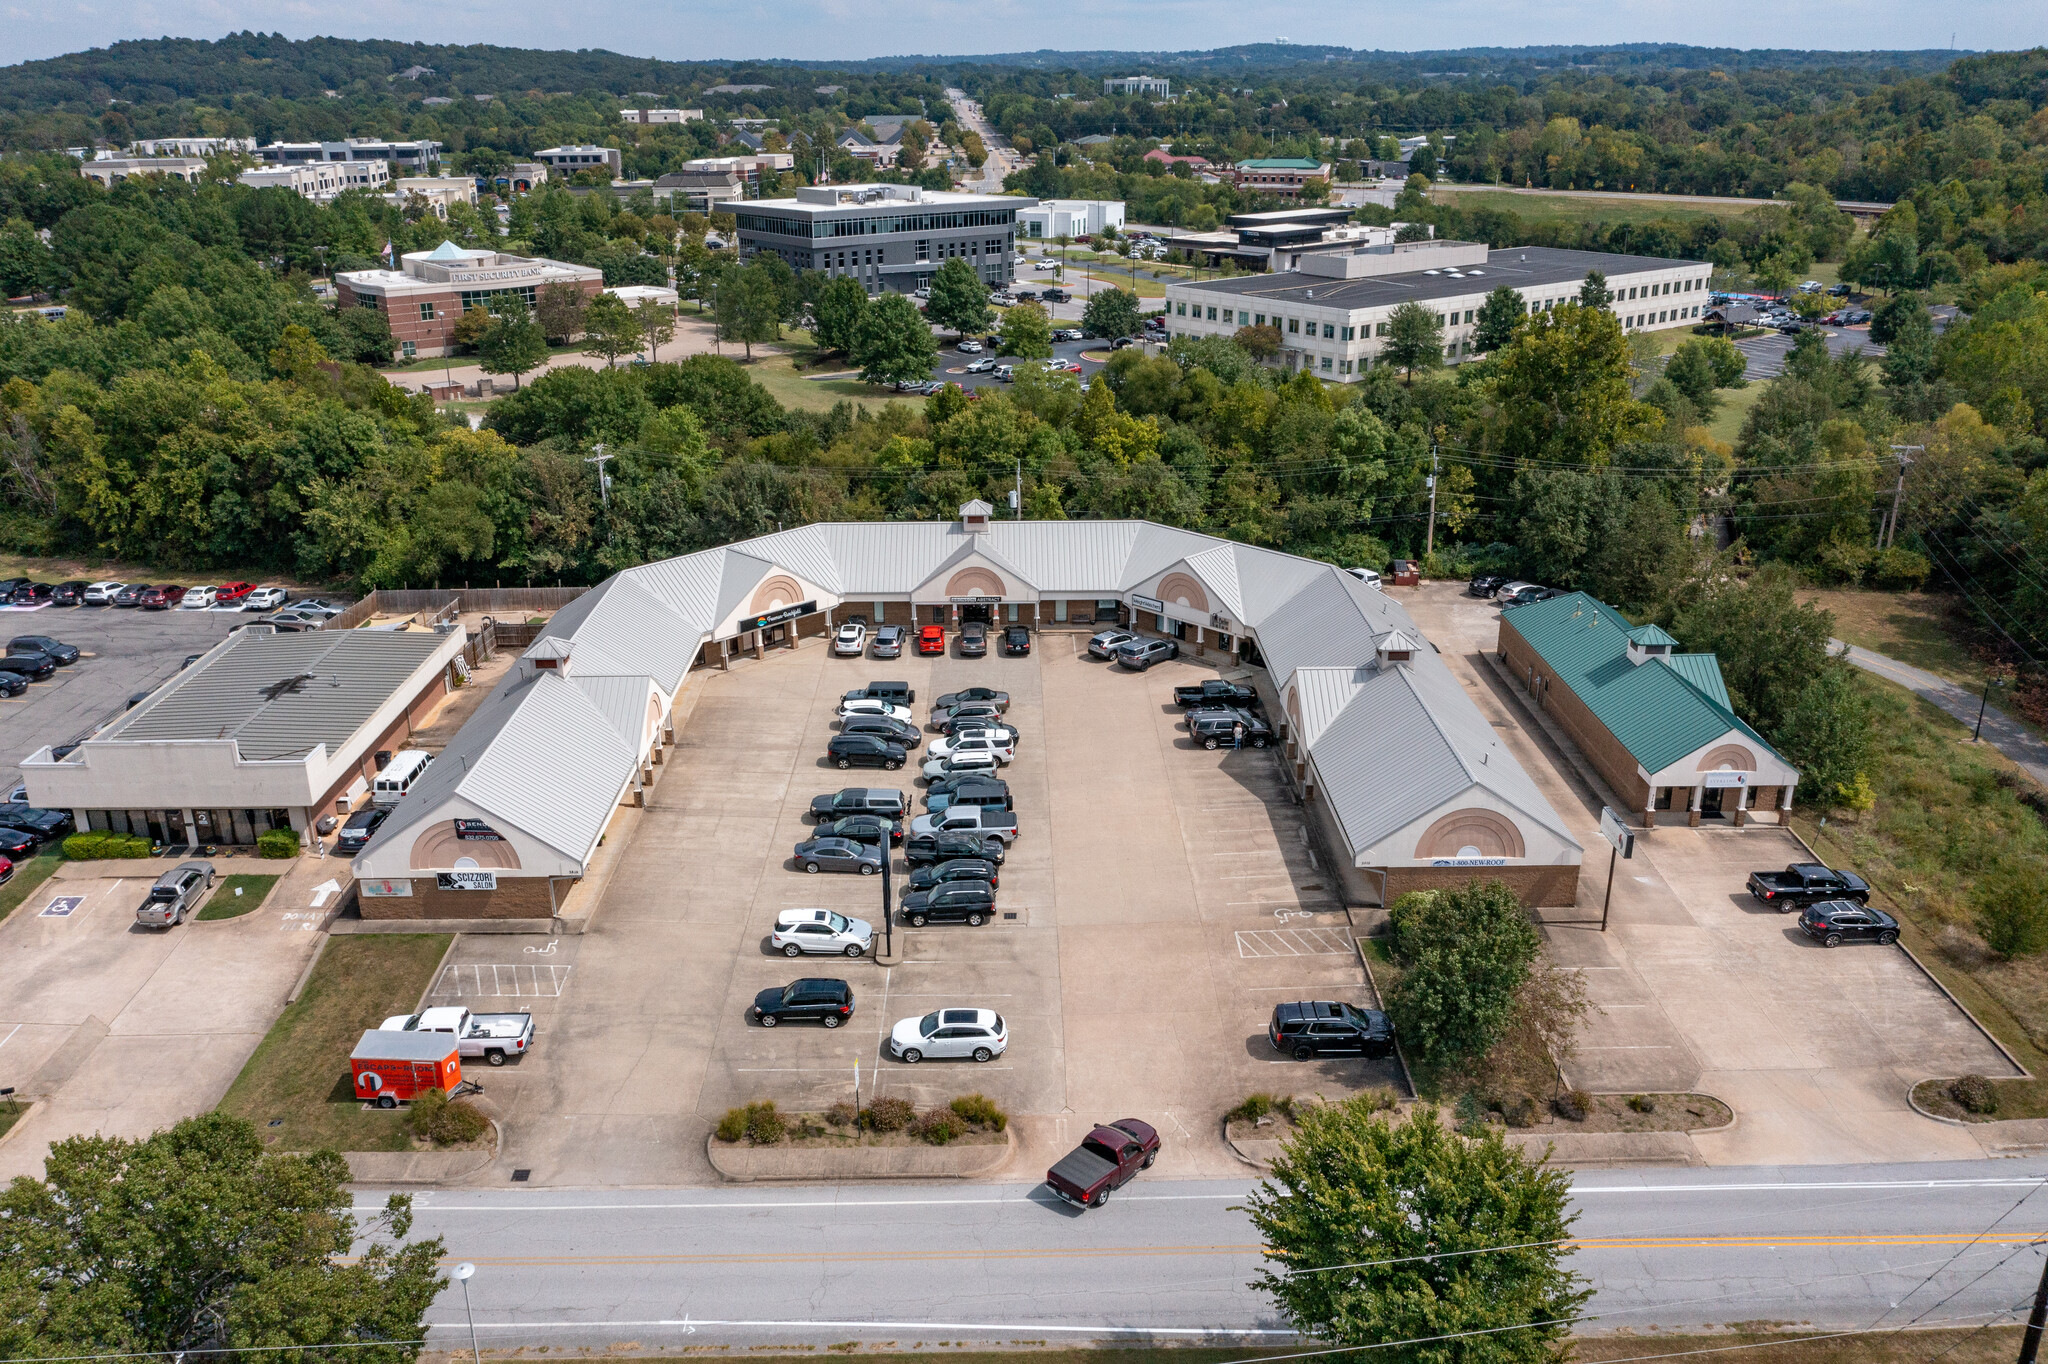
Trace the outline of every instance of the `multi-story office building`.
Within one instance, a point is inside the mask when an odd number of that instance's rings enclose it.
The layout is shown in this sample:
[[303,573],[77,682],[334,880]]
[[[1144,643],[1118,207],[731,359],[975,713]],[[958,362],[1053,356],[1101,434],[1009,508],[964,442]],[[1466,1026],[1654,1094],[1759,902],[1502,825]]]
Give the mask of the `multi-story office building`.
[[1168,282],[1166,319],[1171,335],[1231,335],[1243,326],[1275,327],[1281,334],[1280,366],[1347,383],[1366,371],[1386,346],[1393,311],[1407,301],[1430,307],[1443,330],[1446,362],[1453,363],[1477,354],[1472,341],[1477,315],[1490,291],[1505,284],[1515,290],[1530,315],[1573,302],[1590,272],[1603,273],[1612,296],[1609,307],[1628,331],[1697,325],[1708,299],[1709,263],[1538,247],[1489,248],[1481,242],[1421,241],[1301,255],[1298,270],[1196,283]]
[[451,352],[453,327],[465,309],[489,308],[499,295],[516,294],[531,308],[543,287],[566,283],[591,298],[603,290],[602,272],[594,268],[479,249],[464,249],[446,240],[432,252],[409,253],[401,258],[399,270],[344,271],[336,273],[338,307],[363,307],[384,312],[403,358],[443,356]]
[[1157,99],[1170,99],[1170,83],[1169,79],[1144,76],[1105,78],[1103,85],[1105,94],[1137,95]]
[[1031,239],[1047,239],[1088,236],[1122,228],[1125,222],[1125,202],[1110,200],[1046,200],[1018,213],[1018,220],[1024,236]]
[[208,165],[203,159],[192,157],[108,157],[81,162],[80,172],[83,177],[93,179],[108,188],[126,179],[137,176],[158,175],[185,181],[196,182],[205,174]]
[[704,115],[701,109],[641,109],[620,109],[620,117],[623,122],[639,125],[677,125],[702,119]]
[[345,140],[295,143],[276,142],[262,147],[258,154],[267,162],[286,164],[321,162],[378,161],[395,163],[404,168],[423,169],[440,161],[443,144],[434,140],[395,141],[383,139],[350,138]]
[[237,152],[254,154],[257,145],[254,138],[238,137],[173,137],[134,141],[128,145],[127,154],[134,157],[204,157]]
[[534,153],[536,159],[564,175],[572,175],[581,170],[605,167],[613,177],[622,174],[622,158],[619,149],[601,146],[579,144],[558,146],[540,150]]
[[860,280],[871,295],[887,290],[910,293],[925,285],[947,259],[966,259],[991,288],[1011,282],[1018,213],[1038,203],[1030,197],[929,191],[911,184],[858,184],[802,187],[793,198],[749,202],[736,213],[742,253],[774,252],[799,271],[813,269]]
[[255,188],[285,188],[315,202],[327,202],[346,190],[358,188],[376,190],[384,188],[390,180],[388,163],[380,160],[339,162],[310,162],[251,169],[242,172],[238,178],[240,183]]
[[1257,158],[1238,162],[1235,171],[1235,179],[1238,186],[1251,192],[1289,198],[1299,195],[1308,179],[1320,179],[1327,184],[1332,174],[1332,165],[1312,158]]

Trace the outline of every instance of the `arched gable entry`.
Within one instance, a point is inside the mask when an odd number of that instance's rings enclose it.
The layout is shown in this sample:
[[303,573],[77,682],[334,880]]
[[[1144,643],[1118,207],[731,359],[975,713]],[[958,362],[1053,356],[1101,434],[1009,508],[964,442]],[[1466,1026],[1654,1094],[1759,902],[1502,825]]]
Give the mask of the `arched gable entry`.
[[1526,847],[1520,831],[1510,818],[1498,812],[1479,807],[1450,812],[1432,824],[1419,839],[1415,854],[1417,860],[1467,856],[1521,858],[1526,855]]
[[1757,759],[1747,747],[1737,744],[1725,744],[1708,752],[1699,762],[1698,770],[1703,772],[1725,770],[1754,772],[1758,770]]
[[946,584],[945,592],[948,597],[986,597],[1003,598],[1007,596],[1006,584],[994,571],[977,566],[963,569],[953,575]]
[[1157,598],[1165,603],[1179,605],[1201,612],[1210,612],[1212,608],[1205,591],[1200,582],[1188,574],[1176,571],[1166,575],[1160,582],[1157,589]]
[[756,589],[751,602],[749,615],[760,615],[783,607],[797,604],[805,600],[803,588],[787,574],[771,574]]
[[516,850],[510,842],[502,840],[466,840],[458,838],[453,820],[441,820],[434,823],[414,840],[410,855],[410,867],[415,870],[439,870],[454,868],[460,859],[467,858],[479,868],[516,870],[522,867]]

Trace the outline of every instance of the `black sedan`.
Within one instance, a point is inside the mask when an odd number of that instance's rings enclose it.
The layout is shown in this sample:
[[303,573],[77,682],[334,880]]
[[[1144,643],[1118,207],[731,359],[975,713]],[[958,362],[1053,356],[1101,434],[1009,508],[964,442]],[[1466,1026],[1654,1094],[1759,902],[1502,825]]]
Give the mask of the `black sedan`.
[[23,694],[31,683],[27,676],[10,671],[0,670],[0,696],[13,697]]
[[1480,573],[1472,578],[1468,584],[1467,595],[1483,599],[1491,599],[1494,594],[1508,579],[1507,575],[1495,573]]
[[46,654],[55,660],[59,666],[68,666],[78,661],[81,652],[77,647],[44,635],[25,635],[16,637],[9,641],[6,652],[10,655],[36,653]]
[[362,851],[391,812],[392,807],[370,806],[352,813],[338,831],[335,847],[336,853],[353,853]]
[[1013,625],[1005,628],[1002,637],[1002,647],[1005,654],[1011,656],[1022,656],[1030,654],[1031,642],[1029,629],[1020,625]]
[[771,988],[758,993],[751,1010],[752,1017],[763,1027],[774,1027],[785,1021],[816,1021],[826,1028],[836,1028],[852,1016],[855,1006],[854,992],[844,979],[798,979],[783,987]]
[[885,818],[875,815],[851,815],[817,823],[813,829],[813,839],[837,839],[879,845],[885,836],[892,844],[901,842],[905,833],[902,820]]
[[979,927],[994,918],[995,892],[991,884],[979,881],[954,881],[926,890],[908,892],[903,898],[902,911],[905,919],[912,927],[922,927],[931,922],[957,922]]
[[883,854],[878,845],[837,837],[809,839],[796,845],[794,851],[795,866],[810,875],[825,872],[851,872],[863,875],[875,875],[881,868]]
[[0,826],[32,833],[49,842],[69,834],[75,827],[72,815],[68,812],[35,807],[19,802],[0,803]]
[[912,867],[908,882],[909,889],[914,891],[931,889],[939,885],[956,881],[982,881],[993,887],[999,885],[999,870],[993,862],[980,858],[956,858],[942,862]]
[[890,770],[902,769],[907,757],[904,747],[877,734],[864,733],[842,734],[831,737],[827,750],[827,761],[843,771],[857,765],[880,767]]
[[55,658],[39,652],[10,652],[0,656],[0,670],[18,674],[36,681],[45,680],[55,673],[58,664]]
[[20,861],[32,857],[43,840],[31,831],[0,827],[0,853],[13,860]]
[[1806,907],[1798,922],[1802,931],[1826,947],[1833,948],[1848,940],[1871,941],[1886,945],[1895,942],[1900,934],[1897,920],[1880,910],[1848,900],[1818,901]]
[[960,656],[964,658],[969,657],[985,657],[988,652],[988,635],[987,626],[980,622],[969,622],[964,625],[958,638]]
[[999,713],[1008,709],[1010,701],[1008,692],[992,688],[978,686],[939,696],[933,704],[934,711],[944,711],[969,703],[988,703]]
[[906,860],[912,865],[941,862],[959,858],[979,858],[999,865],[1005,860],[1006,846],[1000,837],[972,833],[950,832],[949,833],[913,835],[907,838],[903,846]]

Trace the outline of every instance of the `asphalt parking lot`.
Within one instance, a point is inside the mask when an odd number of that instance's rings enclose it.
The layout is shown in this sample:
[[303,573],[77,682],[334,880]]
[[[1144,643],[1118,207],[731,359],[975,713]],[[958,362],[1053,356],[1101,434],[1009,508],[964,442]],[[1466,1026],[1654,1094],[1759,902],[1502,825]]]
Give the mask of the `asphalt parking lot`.
[[74,741],[122,713],[130,696],[155,687],[174,675],[188,655],[205,651],[224,638],[235,624],[252,618],[240,612],[47,607],[34,609],[0,608],[0,641],[27,634],[48,635],[80,648],[81,658],[15,698],[0,698],[0,763],[4,763],[9,787],[19,780],[18,761],[41,747]]
[[[1341,1093],[1399,1082],[1394,1062],[1278,1060],[1263,1036],[1273,1004],[1298,997],[1371,1002],[1341,913],[1313,865],[1298,811],[1284,795],[1274,752],[1203,752],[1182,730],[1171,687],[1215,672],[1190,659],[1134,675],[1085,657],[1083,634],[1039,635],[1030,658],[838,659],[819,640],[690,679],[700,690],[588,935],[559,943],[547,964],[466,938],[457,959],[487,965],[572,967],[557,996],[537,1001],[543,1036],[532,1057],[485,1078],[510,1120],[507,1158],[542,1184],[631,1184],[707,1178],[702,1141],[724,1109],[758,1097],[813,1110],[860,1090],[930,1105],[979,1090],[1016,1116],[1022,1170],[1061,1154],[1074,1124],[1120,1116],[1142,1116],[1169,1136],[1161,1167],[1182,1175],[1241,1173],[1219,1136],[1219,1116],[1250,1091]],[[768,934],[780,909],[820,906],[881,922],[879,879],[796,872],[791,848],[808,834],[810,797],[854,784],[906,789],[921,813],[916,769],[836,771],[822,761],[839,695],[876,677],[911,681],[922,720],[937,693],[979,683],[1006,688],[1022,742],[1006,772],[1022,830],[1003,868],[994,923],[894,929],[900,965],[834,957],[791,961],[769,951]],[[889,1060],[883,1042],[894,1021],[948,1005],[995,1008],[1009,1023],[1009,1052],[988,1063]],[[747,1015],[756,993],[805,975],[847,978],[858,1000],[850,1026],[758,1028]]]

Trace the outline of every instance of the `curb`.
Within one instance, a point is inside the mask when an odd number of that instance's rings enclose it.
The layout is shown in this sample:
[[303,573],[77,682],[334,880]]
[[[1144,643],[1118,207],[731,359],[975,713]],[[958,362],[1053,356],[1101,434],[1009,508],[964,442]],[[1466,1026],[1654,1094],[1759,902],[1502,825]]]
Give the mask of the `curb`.
[[[468,1178],[488,1168],[498,1160],[503,1151],[503,1130],[495,1118],[489,1118],[493,1140],[492,1148],[485,1152],[343,1152],[344,1159],[351,1160],[350,1184],[376,1187],[393,1186],[439,1186]],[[414,1162],[421,1156],[446,1155],[452,1165],[453,1158],[459,1155],[482,1155],[482,1159],[462,1170],[450,1168],[431,1176],[417,1175],[407,1172],[395,1175],[366,1177],[357,1171],[351,1157],[402,1157]]]
[[[992,1175],[1008,1164],[1018,1148],[1013,1124],[1004,1130],[1005,1141],[999,1146],[800,1148],[755,1148],[718,1142],[715,1132],[706,1136],[707,1160],[723,1179],[736,1183],[775,1182],[811,1183],[909,1179],[968,1179]],[[914,1163],[939,1167],[889,1169],[889,1165],[907,1166]],[[785,1164],[789,1168],[748,1169],[755,1164],[772,1167]],[[849,1160],[844,1157],[871,1153],[870,1158]],[[757,1154],[765,1158],[757,1162],[742,1158]]]
[[26,1104],[25,1109],[5,1133],[0,1133],[0,1147],[4,1147],[8,1141],[16,1136],[46,1101],[43,1097],[31,1099],[19,1100]]
[[1917,1081],[1908,1084],[1907,1096],[1909,1107],[1923,1117],[1942,1123],[1959,1127],[1970,1128],[1989,1125],[1974,1123],[1937,1114],[1919,1105],[1914,1096],[1914,1092],[1922,1081]]

